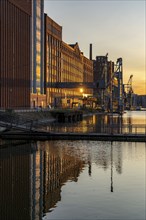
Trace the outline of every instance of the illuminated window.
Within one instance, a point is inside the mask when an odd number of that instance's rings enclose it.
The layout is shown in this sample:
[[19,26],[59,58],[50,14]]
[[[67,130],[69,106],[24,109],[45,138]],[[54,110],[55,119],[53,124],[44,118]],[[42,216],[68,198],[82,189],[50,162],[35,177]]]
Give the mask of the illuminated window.
[[36,48],[37,51],[40,51],[41,47],[40,43],[37,43]]

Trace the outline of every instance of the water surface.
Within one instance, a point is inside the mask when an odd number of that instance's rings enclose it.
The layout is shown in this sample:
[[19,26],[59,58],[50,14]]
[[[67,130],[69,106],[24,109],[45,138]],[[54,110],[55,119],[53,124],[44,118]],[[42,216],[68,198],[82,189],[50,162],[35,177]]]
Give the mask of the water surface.
[[126,111],[123,115],[115,114],[102,114],[100,113],[91,115],[84,117],[82,121],[77,122],[73,123],[53,123],[49,125],[48,124],[47,130],[53,132],[69,132],[90,133],[134,133],[132,134],[145,133],[146,135],[146,111]]
[[141,220],[145,220],[145,205],[146,155],[146,147],[145,143],[104,142],[88,141],[48,141],[44,142],[30,143],[21,145],[5,148],[0,150],[0,219],[5,220],[38,220],[55,220],[53,219],[69,220],[73,219],[80,220],[89,219],[93,220],[98,219],[129,220],[130,219]]

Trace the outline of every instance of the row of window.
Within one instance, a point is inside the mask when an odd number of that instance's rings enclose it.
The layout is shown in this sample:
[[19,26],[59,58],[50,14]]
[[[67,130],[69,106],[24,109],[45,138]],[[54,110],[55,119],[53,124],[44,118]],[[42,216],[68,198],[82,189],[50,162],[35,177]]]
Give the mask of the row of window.
[[52,33],[53,34],[54,34],[60,38],[62,38],[62,31],[60,31],[50,24],[49,23],[47,27]]
[[78,62],[82,62],[82,57],[79,55],[75,53],[70,53],[72,54],[68,53],[68,49],[66,48],[62,48],[62,51],[64,54],[65,55],[68,57],[71,56],[71,58],[77,60]]

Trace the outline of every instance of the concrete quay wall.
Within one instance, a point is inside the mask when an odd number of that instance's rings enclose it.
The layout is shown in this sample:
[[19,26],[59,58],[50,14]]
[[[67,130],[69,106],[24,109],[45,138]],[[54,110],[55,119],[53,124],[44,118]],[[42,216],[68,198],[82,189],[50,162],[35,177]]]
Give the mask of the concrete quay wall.
[[145,142],[146,144],[146,135],[141,135],[123,134],[104,134],[90,133],[86,134],[80,133],[59,133],[41,132],[34,131],[28,132],[24,132],[10,131],[12,132],[1,133],[0,136],[1,139],[21,140],[35,140],[35,141],[39,140],[43,141],[50,140],[86,140],[105,141],[111,141],[130,142]]

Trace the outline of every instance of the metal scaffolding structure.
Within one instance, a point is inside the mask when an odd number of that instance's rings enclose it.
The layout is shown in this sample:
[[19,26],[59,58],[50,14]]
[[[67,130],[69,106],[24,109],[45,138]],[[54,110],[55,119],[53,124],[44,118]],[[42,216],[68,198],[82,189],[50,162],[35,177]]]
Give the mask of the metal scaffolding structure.
[[127,83],[128,84],[124,84],[125,100],[127,100],[125,102],[126,106],[124,107],[128,110],[131,110],[132,104],[132,93],[133,95],[132,81],[133,75],[130,75],[129,79]]

